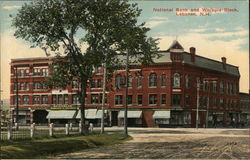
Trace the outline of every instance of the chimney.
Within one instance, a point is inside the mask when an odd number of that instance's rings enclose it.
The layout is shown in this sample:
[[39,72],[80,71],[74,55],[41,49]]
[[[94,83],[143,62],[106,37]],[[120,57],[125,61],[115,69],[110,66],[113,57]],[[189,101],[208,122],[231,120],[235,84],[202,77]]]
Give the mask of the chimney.
[[222,62],[224,70],[225,68],[226,70],[226,57],[221,57]]
[[226,57],[221,57],[222,63],[225,64],[226,64]]
[[192,47],[190,47],[191,61],[191,62],[195,62],[195,60],[196,48]]

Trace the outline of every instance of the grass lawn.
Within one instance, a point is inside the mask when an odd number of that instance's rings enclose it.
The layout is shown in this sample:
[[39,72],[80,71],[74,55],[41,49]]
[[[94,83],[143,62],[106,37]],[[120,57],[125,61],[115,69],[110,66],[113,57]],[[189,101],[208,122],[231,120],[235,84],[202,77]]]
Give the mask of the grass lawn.
[[82,149],[93,148],[100,146],[110,145],[124,142],[131,139],[131,137],[125,137],[124,135],[120,134],[105,134],[101,135],[99,134],[95,134],[97,135],[77,136],[66,137],[52,138],[48,138],[31,140],[21,141],[14,141],[10,142],[5,141],[1,142],[1,153],[0,159],[9,159],[40,158],[50,158],[59,154],[82,150]]

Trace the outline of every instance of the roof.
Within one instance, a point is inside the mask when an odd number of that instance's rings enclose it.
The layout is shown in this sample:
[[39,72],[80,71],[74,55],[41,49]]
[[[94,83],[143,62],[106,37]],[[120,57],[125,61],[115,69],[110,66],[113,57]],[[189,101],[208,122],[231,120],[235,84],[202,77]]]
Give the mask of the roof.
[[181,45],[177,40],[174,40],[173,43],[172,43],[167,51],[167,52],[171,51],[169,52],[173,51],[176,52],[174,51],[181,52],[179,51],[184,51],[184,49]]

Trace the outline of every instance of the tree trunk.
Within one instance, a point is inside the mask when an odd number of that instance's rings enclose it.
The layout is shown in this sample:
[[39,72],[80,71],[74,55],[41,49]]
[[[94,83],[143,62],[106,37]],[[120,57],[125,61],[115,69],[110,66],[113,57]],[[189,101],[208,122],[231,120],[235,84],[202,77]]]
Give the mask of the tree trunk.
[[85,123],[85,98],[86,94],[87,80],[86,78],[82,78],[81,76],[81,81],[80,96],[80,109],[81,115],[80,119],[81,129],[81,134],[86,134],[88,130],[88,129]]

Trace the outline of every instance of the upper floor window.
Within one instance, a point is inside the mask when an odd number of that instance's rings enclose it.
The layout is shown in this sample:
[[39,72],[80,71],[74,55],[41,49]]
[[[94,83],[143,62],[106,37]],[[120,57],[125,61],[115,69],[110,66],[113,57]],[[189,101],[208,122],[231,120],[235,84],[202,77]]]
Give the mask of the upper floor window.
[[188,89],[189,89],[190,85],[189,83],[190,83],[189,79],[189,75],[186,75],[185,78],[185,88]]
[[142,103],[143,95],[137,95],[137,103],[138,105],[142,105]]
[[161,104],[166,104],[166,94],[161,94]]
[[48,96],[46,95],[42,95],[42,104],[48,104]]
[[63,95],[58,95],[58,104],[63,104]]
[[229,87],[229,94],[232,94],[232,84],[230,82]]
[[132,87],[132,76],[129,76],[128,79],[128,87]]
[[123,96],[121,95],[115,95],[115,105],[122,105],[123,103]]
[[212,84],[213,88],[213,92],[216,93],[217,89],[217,82],[213,82]]
[[33,96],[33,104],[40,104],[40,96]]
[[190,105],[190,95],[185,95],[185,103],[186,105]]
[[42,89],[42,86],[40,82],[34,82],[34,89]]
[[91,94],[91,104],[98,104],[99,102],[99,95],[97,94]]
[[173,87],[176,88],[180,88],[180,74],[178,73],[174,73],[173,82]]
[[64,95],[64,104],[68,104],[69,103],[68,100],[68,95]]
[[166,75],[164,74],[162,74],[161,79],[161,85],[162,87],[166,87]]
[[91,88],[95,88],[96,87],[95,82],[96,81],[92,79],[91,81],[90,79],[90,86]]
[[151,73],[149,77],[149,87],[156,87],[157,85],[157,77],[156,73]]
[[80,104],[79,97],[79,96],[75,94],[76,95],[72,95],[72,103],[75,104]]
[[138,76],[137,79],[137,87],[140,88],[142,87],[142,76]]
[[128,95],[128,105],[132,105],[132,103],[133,95]]
[[48,76],[48,68],[43,68],[41,69],[42,73],[42,76]]
[[157,94],[150,94],[149,97],[149,103],[150,105],[154,105],[157,104]]
[[33,71],[33,75],[35,76],[39,76],[41,71],[40,72],[40,68],[34,68]]
[[122,78],[120,74],[117,74],[115,78],[115,83],[116,89],[121,89],[121,82]]
[[24,95],[23,98],[23,104],[29,104],[29,96],[28,95]]
[[72,80],[72,89],[78,89],[78,83],[75,79],[73,82]]
[[98,79],[97,82],[97,88],[101,88],[102,84],[101,86],[102,83],[102,80],[100,79]]
[[220,83],[220,93],[223,93],[224,90],[224,86],[222,80]]
[[177,94],[173,94],[172,97],[172,105],[175,106],[180,106],[181,104],[181,95]]

